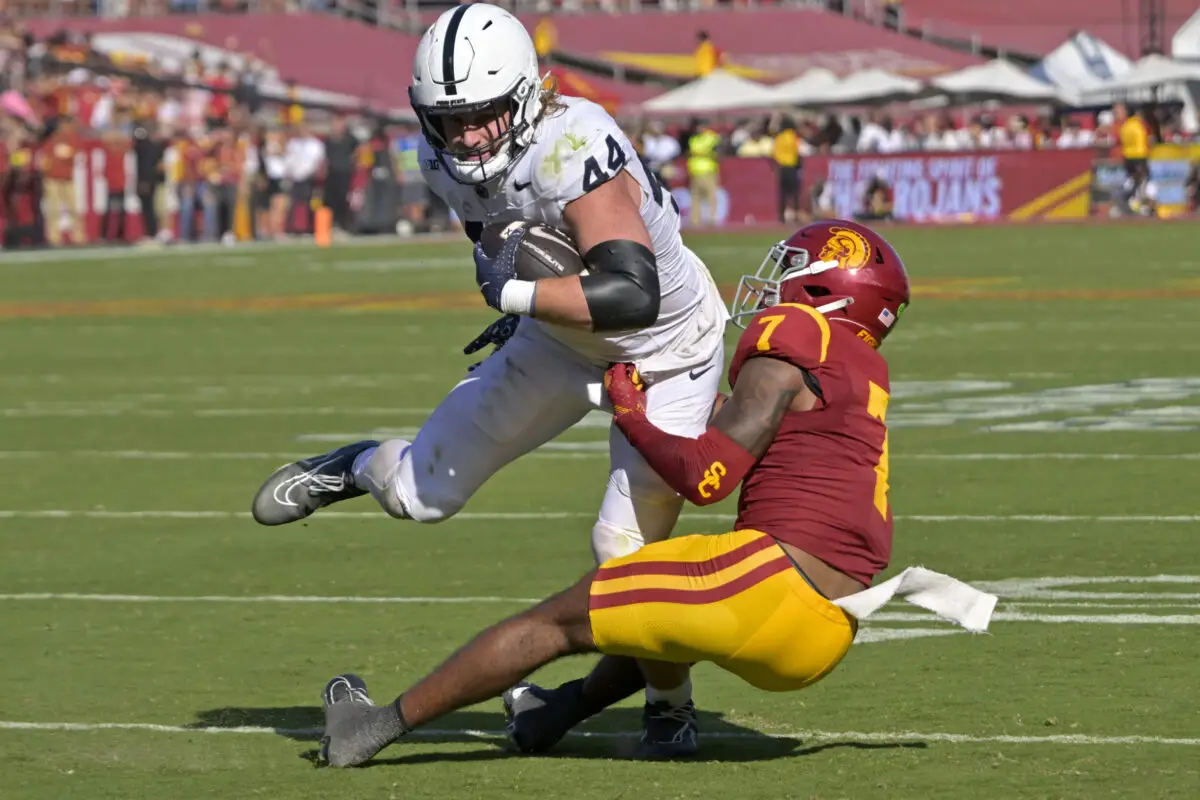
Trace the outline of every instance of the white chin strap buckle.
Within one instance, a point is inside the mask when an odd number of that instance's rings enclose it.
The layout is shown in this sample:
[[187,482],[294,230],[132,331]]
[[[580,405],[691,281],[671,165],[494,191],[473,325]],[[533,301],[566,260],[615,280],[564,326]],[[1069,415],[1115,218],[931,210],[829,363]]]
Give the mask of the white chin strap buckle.
[[848,297],[816,307],[815,310],[823,315],[843,309],[853,304],[853,298]]

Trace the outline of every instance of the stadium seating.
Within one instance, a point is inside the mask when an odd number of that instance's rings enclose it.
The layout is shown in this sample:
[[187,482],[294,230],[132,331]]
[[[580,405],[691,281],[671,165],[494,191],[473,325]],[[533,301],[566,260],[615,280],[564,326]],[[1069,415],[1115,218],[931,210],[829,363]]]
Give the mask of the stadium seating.
[[[1064,41],[1076,30],[1085,30],[1133,58],[1140,55],[1139,3],[1126,0],[1006,0],[999,2],[952,0],[904,0],[904,27],[937,35],[968,40],[975,35],[986,45],[999,46],[1034,55],[1044,55]],[[1171,35],[1196,11],[1196,0],[1165,0],[1164,41],[1169,44]]]

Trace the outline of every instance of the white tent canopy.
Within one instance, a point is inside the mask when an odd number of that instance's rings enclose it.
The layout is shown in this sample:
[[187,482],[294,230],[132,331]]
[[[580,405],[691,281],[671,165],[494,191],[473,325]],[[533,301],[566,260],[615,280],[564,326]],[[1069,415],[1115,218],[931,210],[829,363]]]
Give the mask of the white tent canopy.
[[844,79],[820,89],[809,101],[823,105],[863,105],[884,104],[900,100],[911,99],[921,95],[924,90],[923,84],[919,81],[877,69],[868,69],[851,75]]
[[654,112],[710,112],[748,108],[768,107],[775,104],[774,96],[768,87],[723,70],[714,70],[711,74],[671,90],[643,103],[643,110]]
[[825,68],[813,68],[796,77],[775,86],[771,89],[775,102],[782,105],[803,105],[819,97],[824,90],[838,82],[836,74]]
[[1086,91],[1097,89],[1127,74],[1133,67],[1132,61],[1103,41],[1084,31],[1076,33],[1046,56],[1031,72],[1034,77],[1046,80],[1058,87],[1069,97],[1074,98]]
[[997,59],[985,64],[972,66],[935,78],[932,82],[935,87],[959,100],[964,100],[973,102],[990,100],[1047,102],[1060,100],[1059,92],[1052,86],[1033,77],[1024,70],[1003,59]]
[[1126,95],[1158,86],[1166,86],[1173,89],[1185,83],[1200,81],[1200,64],[1192,64],[1173,60],[1162,55],[1149,55],[1142,59],[1124,76],[1085,94],[1085,98],[1091,102],[1108,102]]
[[1173,57],[1185,59],[1200,59],[1200,9],[1198,9],[1173,36],[1171,50]]

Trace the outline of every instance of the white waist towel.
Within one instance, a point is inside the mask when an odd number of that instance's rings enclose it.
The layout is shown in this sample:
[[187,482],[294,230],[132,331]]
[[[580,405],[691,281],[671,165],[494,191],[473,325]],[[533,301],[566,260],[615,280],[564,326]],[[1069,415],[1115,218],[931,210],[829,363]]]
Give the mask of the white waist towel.
[[908,567],[891,579],[863,591],[842,598],[832,602],[860,620],[866,619],[897,596],[934,613],[971,631],[980,632],[986,631],[998,600],[997,596],[978,590],[950,576],[920,567]]

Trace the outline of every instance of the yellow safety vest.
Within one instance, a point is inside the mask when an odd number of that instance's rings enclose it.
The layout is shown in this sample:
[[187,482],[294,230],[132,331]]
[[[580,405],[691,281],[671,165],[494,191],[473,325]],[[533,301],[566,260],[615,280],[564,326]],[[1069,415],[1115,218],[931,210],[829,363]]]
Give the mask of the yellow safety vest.
[[689,174],[695,176],[702,176],[714,174],[718,171],[718,162],[714,154],[720,142],[720,136],[711,130],[704,130],[690,137],[688,143],[689,152],[688,165]]

